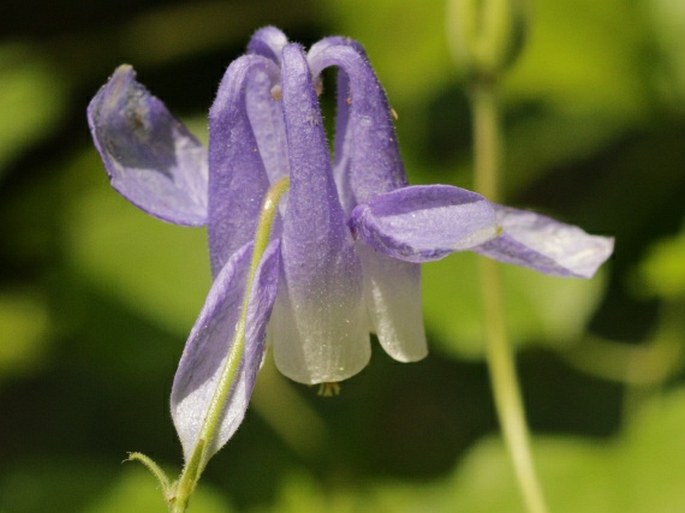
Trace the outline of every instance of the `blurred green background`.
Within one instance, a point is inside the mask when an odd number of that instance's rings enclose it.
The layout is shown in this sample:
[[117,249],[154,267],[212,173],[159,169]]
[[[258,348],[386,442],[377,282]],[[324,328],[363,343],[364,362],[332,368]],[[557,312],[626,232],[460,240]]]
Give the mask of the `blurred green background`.
[[[142,450],[176,475],[182,458],[168,412],[168,395],[179,355],[209,285],[205,232],[167,225],[144,215],[112,191],[90,140],[85,119],[86,104],[119,63],[134,64],[140,79],[201,137],[206,138],[206,114],[226,65],[242,52],[253,30],[274,23],[305,45],[333,32],[357,38],[365,46],[398,115],[397,128],[411,182],[470,185],[470,113],[461,73],[449,58],[442,1],[360,0],[255,0],[175,2],[164,0],[75,1],[4,0],[0,6],[0,513],[67,512],[97,513],[166,511],[155,480],[136,464],[121,464],[127,451]],[[522,269],[506,268],[508,316],[532,428],[535,453],[552,512],[685,512],[685,389],[682,385],[685,315],[685,4],[680,0],[533,0],[532,26],[525,52],[503,85],[507,147],[506,202],[533,208],[596,233],[616,235],[616,255],[594,281],[582,282],[543,277]],[[253,404],[240,431],[210,465],[189,512],[460,512],[515,513],[523,511],[507,459],[500,445],[484,361],[473,255],[458,255],[424,267],[424,306],[432,354],[418,364],[398,364],[376,349],[370,367],[344,384],[339,398],[320,398],[314,389],[286,381],[267,364],[261,374]]]

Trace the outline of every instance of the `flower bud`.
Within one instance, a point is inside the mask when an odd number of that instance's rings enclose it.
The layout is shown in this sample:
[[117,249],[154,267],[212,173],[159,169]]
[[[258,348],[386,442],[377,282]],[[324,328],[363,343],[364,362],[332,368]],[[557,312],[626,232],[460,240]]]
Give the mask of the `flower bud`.
[[447,32],[450,49],[458,66],[463,69],[468,76],[494,79],[514,62],[521,50],[524,42],[527,22],[525,0],[448,0],[447,25]]

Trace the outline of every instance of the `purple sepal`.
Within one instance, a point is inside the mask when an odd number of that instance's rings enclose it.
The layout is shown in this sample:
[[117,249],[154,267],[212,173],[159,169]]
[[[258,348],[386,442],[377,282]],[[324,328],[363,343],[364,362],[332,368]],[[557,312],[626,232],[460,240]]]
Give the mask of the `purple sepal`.
[[98,92],[88,106],[87,115],[91,133],[96,147],[101,156],[113,187],[129,201],[151,215],[168,222],[181,225],[202,226],[207,222],[207,195],[208,173],[207,151],[191,133],[180,122],[173,118],[162,102],[150,94],[146,88],[135,80],[136,73],[130,65],[122,65],[117,68],[111,78]]
[[[210,404],[225,363],[227,353],[233,344],[236,324],[240,316],[252,252],[252,242],[235,252],[215,279],[204,305],[187,341],[173,384],[171,396],[171,413],[187,462],[196,445]],[[256,272],[247,312],[244,355],[227,400],[217,435],[209,451],[210,456],[221,448],[232,436],[242,421],[246,411],[264,353],[265,330],[276,295],[278,281],[279,253],[279,241],[272,241],[268,247]]]
[[498,224],[503,232],[501,236],[473,249],[476,252],[500,261],[530,268],[546,274],[584,278],[591,278],[597,270],[609,257],[613,253],[614,240],[610,237],[590,235],[578,227],[562,223],[548,217],[532,212],[494,204]]
[[375,197],[368,202],[357,206],[352,213],[349,225],[357,237],[379,252],[404,261],[418,263],[440,259],[453,252],[470,249],[496,236],[495,214],[492,204],[476,193],[448,185],[409,186]]

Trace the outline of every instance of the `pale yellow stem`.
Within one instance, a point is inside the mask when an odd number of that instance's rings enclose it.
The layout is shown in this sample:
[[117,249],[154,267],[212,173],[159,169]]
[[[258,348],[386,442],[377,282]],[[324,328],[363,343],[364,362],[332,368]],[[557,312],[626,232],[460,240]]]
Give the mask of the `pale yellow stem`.
[[235,335],[219,381],[205,418],[198,442],[179,479],[174,496],[169,505],[170,513],[184,513],[191,495],[209,458],[209,451],[218,432],[226,401],[235,381],[245,349],[246,320],[249,301],[257,268],[267,247],[272,227],[280,200],[289,187],[289,179],[286,177],[275,183],[268,192],[264,200],[260,217],[255,235],[250,267],[243,299],[240,317],[235,329]]
[[[525,503],[529,513],[546,513],[547,509],[540,483],[534,468],[530,443],[530,437],[521,396],[520,387],[515,369],[514,356],[507,335],[504,300],[500,272],[497,262],[485,258],[480,261],[480,280],[486,341],[486,352],[495,404],[506,446],[511,457],[516,477]],[[499,114],[494,84],[482,81],[477,83],[472,93],[475,181],[477,190],[492,201],[498,201],[499,191],[498,183],[502,151]]]

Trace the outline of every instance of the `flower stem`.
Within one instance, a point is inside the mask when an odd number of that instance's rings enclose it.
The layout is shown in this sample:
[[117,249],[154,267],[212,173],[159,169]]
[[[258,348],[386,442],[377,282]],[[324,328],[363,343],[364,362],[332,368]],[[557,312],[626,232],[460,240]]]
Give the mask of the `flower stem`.
[[[547,509],[539,480],[533,464],[529,434],[518,379],[516,374],[513,351],[507,335],[501,278],[497,262],[484,258],[479,261],[480,280],[486,340],[486,353],[496,409],[505,441],[528,513],[546,513]],[[481,80],[476,83],[472,92],[475,182],[478,191],[492,201],[498,201],[498,176],[501,163],[501,134],[496,89],[493,81]]]
[[285,177],[274,184],[266,194],[254,239],[254,245],[239,319],[236,325],[234,338],[215,392],[205,417],[199,440],[176,485],[175,494],[169,505],[170,513],[184,513],[191,495],[208,461],[209,451],[220,427],[222,414],[228,397],[233,385],[244,354],[247,312],[255,275],[262,257],[268,245],[272,227],[280,200],[289,188],[289,178]]

